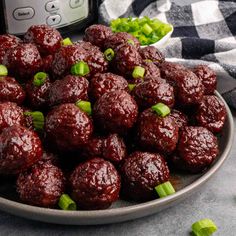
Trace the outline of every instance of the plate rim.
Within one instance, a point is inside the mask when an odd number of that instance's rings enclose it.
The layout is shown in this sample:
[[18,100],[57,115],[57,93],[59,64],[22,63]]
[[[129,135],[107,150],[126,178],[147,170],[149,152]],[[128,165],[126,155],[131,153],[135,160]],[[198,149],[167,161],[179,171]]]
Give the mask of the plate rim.
[[[215,95],[222,100],[226,108],[227,112],[227,118],[229,123],[229,127],[228,142],[226,146],[219,159],[210,167],[208,171],[191,184],[178,191],[174,194],[164,198],[161,198],[146,202],[137,204],[130,206],[121,207],[102,210],[78,211],[65,211],[57,209],[52,209],[33,206],[18,202],[2,197],[0,197],[0,210],[7,212],[11,214],[39,221],[64,224],[79,225],[95,225],[100,224],[120,222],[141,217],[143,216],[152,214],[158,211],[158,207],[166,207],[172,203],[184,198],[189,195],[197,189],[213,176],[216,172],[222,165],[229,155],[231,150],[234,139],[234,122],[232,114],[229,107],[219,92],[215,91]],[[95,219],[101,217],[105,217],[105,219],[110,218],[110,220],[95,222]],[[72,218],[78,220],[77,223],[72,223],[61,220],[70,219]],[[141,212],[153,208],[150,214],[141,214]],[[94,222],[80,222],[79,220],[90,219]],[[127,215],[135,214],[133,213],[137,213],[137,217],[127,217]],[[117,217],[120,219],[113,220],[112,221],[112,217]],[[126,216],[124,220],[119,218],[119,217]],[[50,217],[57,217],[54,219]],[[43,215],[46,218],[42,218]]]

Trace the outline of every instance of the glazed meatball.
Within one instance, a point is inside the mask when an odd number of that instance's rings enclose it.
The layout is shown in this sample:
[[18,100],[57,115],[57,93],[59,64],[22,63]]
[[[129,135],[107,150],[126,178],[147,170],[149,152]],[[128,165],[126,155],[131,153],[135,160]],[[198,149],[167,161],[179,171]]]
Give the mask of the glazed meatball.
[[40,71],[40,69],[42,65],[42,60],[38,50],[36,46],[32,44],[21,44],[7,51],[5,55],[3,60],[3,64],[6,65],[9,70],[9,73],[18,78],[19,77],[26,80],[27,79],[32,77],[36,72]]
[[64,46],[62,47],[55,53],[54,58],[52,64],[52,73],[53,71],[55,77],[60,77],[69,73],[72,66],[80,61],[83,61],[87,63],[90,69],[90,73],[86,75],[86,77],[90,77],[97,73],[102,73],[107,71],[108,63],[105,59],[103,53],[95,46],[91,45],[90,50],[87,48],[89,44],[83,44],[79,43],[74,45]]
[[108,208],[109,206],[119,198],[120,184],[120,178],[115,168],[111,163],[100,158],[94,158],[79,165],[72,173],[70,177],[70,183],[72,192],[71,194],[72,198],[76,201],[79,208],[82,209],[87,209],[91,210],[104,209]]
[[186,170],[193,173],[198,173],[202,171],[209,166],[210,166],[217,156],[219,152],[218,147],[217,138],[207,129],[202,127],[198,127],[188,126],[181,132],[178,144],[177,151],[177,157],[173,158],[174,167]]
[[127,44],[123,44],[116,50],[115,63],[115,68],[119,74],[125,77],[127,76],[130,77],[133,71],[135,66],[139,66],[142,62],[142,59],[137,49],[131,44],[129,44],[125,43]]
[[76,150],[87,143],[93,131],[93,125],[91,120],[86,113],[81,110],[73,104],[63,104],[56,107],[48,113],[45,123],[45,128],[47,139],[52,146],[56,149],[64,151],[72,151]]
[[15,125],[4,129],[0,136],[0,173],[7,175],[17,174],[27,169],[40,160],[42,156],[42,147],[40,139],[36,133],[27,129],[27,128],[17,125]]
[[188,125],[188,119],[187,115],[186,115],[182,112],[178,111],[180,110],[173,109],[170,114],[169,116],[174,119],[180,130],[181,130],[186,126]]
[[104,48],[110,48],[114,50],[116,50],[121,44],[128,43],[132,44],[133,43],[135,48],[138,49],[140,48],[140,42],[135,37],[130,34],[126,32],[118,32],[113,34],[108,37],[107,38],[104,44]]
[[204,94],[214,94],[214,92],[216,89],[217,81],[216,74],[212,69],[205,65],[199,65],[194,68],[193,71],[198,77],[201,81],[204,87]]
[[139,152],[134,152],[127,158],[121,168],[122,184],[122,195],[129,199],[137,201],[146,201],[151,200],[157,198],[157,194],[155,193],[154,188],[158,185],[169,180],[169,170],[167,164],[164,159],[161,155],[157,153]]
[[117,91],[113,91],[106,93],[97,100],[94,106],[93,115],[95,121],[97,125],[105,131],[110,132],[121,134],[125,134],[134,124],[136,120],[138,113],[138,108],[136,103],[132,97],[128,93],[123,90],[119,90]]
[[159,151],[165,154],[169,154],[175,150],[178,140],[178,133],[179,129],[177,124],[176,124],[174,119],[169,116],[164,117],[164,118],[158,115],[150,108],[142,112],[138,120],[137,129],[137,136],[138,142],[141,147],[146,150],[155,151]]
[[83,39],[84,41],[88,41],[94,45],[99,46],[97,47],[103,48],[104,46],[104,44],[108,37],[112,35],[113,34],[111,28],[103,25],[102,25],[97,24],[89,26],[85,31],[85,34]]
[[22,42],[18,37],[8,34],[3,34],[5,35],[0,35],[0,64],[2,64],[4,56],[7,50],[11,49],[17,46]]
[[88,88],[89,84],[88,80],[83,77],[75,76],[71,75],[67,75],[67,76],[60,80],[56,80],[56,81],[52,83],[51,87],[49,89],[48,97],[48,101],[50,106],[53,106],[64,103],[73,103],[79,100],[88,100]]
[[61,46],[62,37],[61,37],[60,33],[56,29],[46,25],[35,25],[30,27],[24,36],[24,41],[28,43],[32,43],[36,45],[41,55],[50,55],[55,53]]
[[1,77],[0,75],[0,102],[5,102],[7,101],[16,103],[20,106],[23,102],[25,98],[25,93],[22,87],[15,79],[15,78],[7,76]]
[[128,83],[124,77],[110,73],[103,73],[105,74],[98,73],[91,79],[90,84],[90,91],[91,97],[95,100],[96,100],[101,97],[101,96],[107,92],[119,90],[123,90],[128,91]]
[[15,125],[20,125],[24,126],[25,124],[24,113],[23,109],[16,104],[17,103],[7,102],[2,102],[4,103],[0,103],[0,133],[4,130],[2,129]]
[[223,103],[219,98],[214,95],[205,95],[203,99],[198,108],[196,114],[196,118],[197,124],[206,128],[211,131],[211,132],[216,133],[220,132],[223,128],[225,121],[227,113],[226,114],[226,109]]
[[94,137],[90,139],[87,145],[83,148],[82,155],[87,158],[92,158],[90,157],[98,156],[110,161],[114,163],[118,163],[122,161],[125,158],[126,154],[126,146],[122,138],[120,137],[116,134],[111,134],[106,137]]
[[61,170],[56,166],[49,162],[40,161],[30,169],[22,173],[18,176],[16,186],[17,184],[17,191],[19,195],[21,201],[30,205],[33,205],[43,207],[51,208],[55,207],[58,202],[60,197],[63,193],[65,189],[65,178]]
[[140,48],[139,52],[142,58],[143,59],[152,61],[154,64],[159,65],[163,62],[165,61],[165,57],[164,56],[156,47],[152,46],[145,46],[147,47]]
[[48,106],[47,101],[48,101],[48,97],[49,89],[51,85],[51,82],[48,75],[47,76],[43,84],[42,85],[38,85],[34,83],[35,79],[34,78],[28,81],[26,85],[26,87],[27,99],[31,107],[37,109],[45,108]]
[[175,99],[174,98],[174,91],[173,87],[169,84],[165,82],[165,80],[160,79],[158,80],[150,80],[136,85],[132,92],[132,94],[138,105],[141,109],[149,108],[157,103],[161,102],[170,107],[173,107]]
[[[188,106],[190,105],[199,104],[201,101],[203,97],[204,92],[204,88],[200,79],[191,71],[186,68],[180,68],[183,66],[176,64],[167,64],[166,62],[161,64],[161,73],[164,78],[171,84],[172,84],[175,90],[175,94],[178,102],[183,106],[184,105]],[[175,69],[178,68],[180,69]]]
[[42,66],[42,70],[48,73],[51,73],[52,69],[53,56],[51,55],[49,55],[42,58],[42,60],[43,65]]
[[160,70],[153,62],[147,61],[143,61],[141,66],[145,69],[144,80],[144,81],[149,80],[153,80],[160,79],[161,75],[160,77]]

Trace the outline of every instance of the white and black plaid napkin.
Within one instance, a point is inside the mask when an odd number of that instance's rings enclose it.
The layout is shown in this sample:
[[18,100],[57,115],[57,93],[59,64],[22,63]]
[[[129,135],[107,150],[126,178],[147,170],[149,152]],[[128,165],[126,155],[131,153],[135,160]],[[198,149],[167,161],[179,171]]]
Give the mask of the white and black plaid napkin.
[[180,62],[190,67],[196,64],[207,64],[217,72],[218,78],[218,89],[227,101],[232,107],[236,108],[236,0],[159,0],[155,1],[151,0],[104,0],[100,6],[99,13],[99,22],[109,24],[110,20],[119,17],[124,17],[133,16],[131,17],[143,16],[156,17],[165,22],[168,22],[174,26],[174,31],[167,45],[161,49],[165,54],[167,58],[172,58],[171,60]]

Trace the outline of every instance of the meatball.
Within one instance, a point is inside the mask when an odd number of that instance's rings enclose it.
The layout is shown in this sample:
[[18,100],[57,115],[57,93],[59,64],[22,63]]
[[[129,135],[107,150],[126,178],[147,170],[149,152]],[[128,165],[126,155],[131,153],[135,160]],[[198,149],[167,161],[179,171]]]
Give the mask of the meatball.
[[76,150],[87,143],[93,131],[93,125],[91,120],[86,113],[79,109],[76,105],[72,104],[63,104],[56,107],[48,113],[45,123],[45,128],[47,139],[53,146],[56,150],[57,149],[64,151],[72,151]]
[[31,26],[25,34],[24,37],[24,41],[28,43],[32,43],[36,45],[41,55],[50,55],[55,53],[61,46],[62,37],[61,37],[60,33],[56,29],[51,27],[47,25],[33,25],[35,26]]
[[90,93],[94,100],[96,100],[101,97],[101,96],[107,92],[119,90],[123,90],[128,91],[128,83],[124,77],[110,73],[103,73],[105,74],[98,73],[91,79],[90,84]]
[[218,146],[217,139],[212,133],[212,132],[202,127],[198,127],[188,126],[181,132],[178,144],[177,151],[177,156],[173,158],[172,162],[176,168],[183,169],[193,173],[198,173],[202,171],[208,167],[216,158],[219,152]]
[[52,68],[53,56],[51,55],[49,55],[42,58],[43,67],[42,65],[42,70],[48,73],[51,73]]
[[226,114],[226,109],[223,103],[219,98],[214,95],[205,95],[197,110],[195,118],[196,118],[197,124],[206,128],[211,131],[211,132],[216,133],[220,132],[223,128],[225,121],[227,113]]
[[88,89],[89,83],[87,79],[83,77],[75,76],[71,75],[67,75],[67,76],[60,80],[56,80],[51,86],[49,89],[48,97],[48,101],[50,106],[53,106],[64,103],[73,103],[79,100],[88,100]]
[[173,109],[170,114],[169,116],[174,119],[180,130],[181,130],[186,126],[188,125],[188,119],[187,115],[186,115],[178,110],[174,109]]
[[55,207],[60,197],[63,193],[65,189],[65,178],[62,172],[58,167],[51,164],[53,163],[40,161],[30,169],[22,173],[18,176],[16,186],[17,184],[17,191],[22,202],[32,205],[51,208]]
[[14,75],[23,79],[27,79],[34,75],[36,72],[40,71],[40,69],[42,65],[42,60],[38,50],[36,46],[32,44],[21,44],[7,51],[5,55],[3,60],[3,64],[6,65],[9,70],[10,74]]
[[136,120],[138,113],[138,108],[136,103],[132,97],[128,93],[123,90],[119,90],[117,91],[113,91],[106,93],[97,100],[94,106],[93,115],[95,121],[98,125],[100,127],[105,131],[110,132],[121,134],[125,134],[134,124]]
[[169,170],[166,162],[162,156],[158,153],[138,152],[133,152],[125,161],[121,168],[122,184],[122,195],[129,199],[137,201],[146,201],[151,200],[156,198],[157,196],[154,190],[156,186],[164,182],[168,181],[169,177]]
[[147,47],[140,48],[139,52],[142,58],[143,59],[152,61],[154,64],[159,65],[165,61],[165,57],[164,56],[156,47],[152,46],[145,46]]
[[120,137],[116,134],[111,134],[106,137],[94,137],[89,140],[88,144],[84,147],[82,151],[82,155],[87,158],[92,158],[90,157],[98,156],[115,163],[119,163],[120,162],[125,158],[126,154],[126,146],[122,138]]
[[26,87],[27,99],[31,107],[38,109],[45,108],[49,105],[47,103],[48,99],[48,95],[49,89],[51,85],[51,82],[48,75],[47,76],[43,84],[42,85],[38,85],[34,83],[34,78],[28,81],[26,85]]
[[27,128],[17,125],[15,125],[4,129],[0,136],[0,173],[8,175],[17,174],[27,169],[40,160],[42,156],[42,147],[40,139],[36,133],[27,129]]
[[164,118],[158,115],[150,108],[141,113],[138,120],[137,129],[137,138],[138,142],[143,149],[153,151],[159,151],[165,154],[169,154],[175,150],[178,140],[178,133],[179,129],[177,124],[176,124],[174,119],[169,116],[164,117]]
[[144,81],[149,80],[153,80],[160,79],[161,75],[160,77],[160,70],[153,62],[147,61],[143,61],[141,66],[145,69],[144,80]]
[[90,26],[85,30],[85,34],[83,39],[84,41],[88,41],[94,45],[99,46],[97,47],[103,48],[104,46],[104,44],[108,37],[112,35],[113,34],[111,28],[103,25],[95,24]]
[[20,125],[24,126],[25,124],[24,113],[23,109],[16,104],[17,103],[7,102],[2,102],[4,103],[0,103],[0,133],[4,130],[2,129],[15,125]]
[[25,93],[23,89],[19,83],[15,80],[15,78],[7,76],[3,77],[0,76],[0,102],[5,102],[7,101],[16,103],[20,106],[23,102],[25,98]]
[[85,44],[78,43],[73,45],[65,46],[61,47],[55,55],[52,64],[52,71],[56,77],[58,76],[60,77],[69,73],[72,66],[80,61],[83,61],[87,63],[90,69],[90,73],[86,75],[86,77],[90,77],[97,73],[102,73],[107,71],[108,63],[105,59],[103,54],[97,47],[90,45],[90,51],[88,47],[89,43]]
[[216,89],[217,83],[217,79],[216,74],[211,68],[206,65],[199,65],[194,68],[193,71],[198,77],[201,81],[204,87],[204,94],[214,94],[214,92]]
[[3,34],[5,35],[0,35],[0,64],[2,64],[4,56],[7,50],[11,49],[17,46],[21,43],[21,41],[18,37],[8,34]]
[[127,76],[130,77],[133,71],[135,66],[139,66],[142,62],[142,59],[137,49],[131,44],[126,44],[128,43],[120,45],[120,46],[116,51],[115,62],[114,60],[115,66],[115,68],[118,73],[119,74],[125,77]]
[[175,90],[175,94],[178,102],[182,105],[186,105],[187,106],[191,105],[198,104],[200,103],[203,97],[204,92],[204,88],[200,79],[191,71],[186,68],[182,68],[182,66],[177,64],[173,64],[167,63],[166,62],[161,64],[161,73],[164,78],[171,84],[172,84]]
[[[140,48],[140,42],[132,35],[126,32],[118,32],[113,34],[108,37],[107,38],[104,44],[104,48],[110,48],[114,50],[116,50],[121,44],[128,43],[132,44],[133,42],[135,48],[138,49]],[[131,41],[132,43],[130,43]]]
[[139,107],[139,108],[143,109],[148,108],[157,103],[161,102],[165,104],[170,107],[173,107],[175,102],[174,95],[174,91],[173,87],[169,84],[165,82],[165,80],[160,79],[158,80],[150,80],[136,85],[132,92],[132,94],[137,103]]
[[91,210],[104,209],[108,208],[109,206],[119,198],[120,184],[120,178],[118,173],[115,168],[111,163],[100,158],[94,158],[77,166],[70,176],[71,194],[72,198],[76,201],[79,208],[82,209],[87,209]]

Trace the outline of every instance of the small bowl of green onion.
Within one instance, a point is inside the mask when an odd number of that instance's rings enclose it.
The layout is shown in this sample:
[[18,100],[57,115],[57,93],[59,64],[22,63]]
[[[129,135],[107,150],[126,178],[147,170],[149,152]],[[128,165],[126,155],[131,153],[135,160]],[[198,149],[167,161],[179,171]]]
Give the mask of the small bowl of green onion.
[[131,34],[135,37],[140,41],[141,46],[146,46],[150,45],[158,47],[164,46],[170,37],[173,31],[173,26],[170,24],[165,23],[156,18],[154,18],[150,19],[149,17],[145,16],[141,18],[134,18],[130,17],[126,18],[119,18],[115,19],[110,22],[110,26],[113,32],[127,32]]

